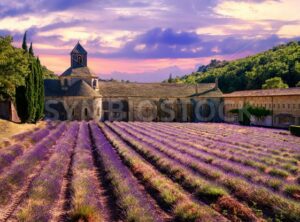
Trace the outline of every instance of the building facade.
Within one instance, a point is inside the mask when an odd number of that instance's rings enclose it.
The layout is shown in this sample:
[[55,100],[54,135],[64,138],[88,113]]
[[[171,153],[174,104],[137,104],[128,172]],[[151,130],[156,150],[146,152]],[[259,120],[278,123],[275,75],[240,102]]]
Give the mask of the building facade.
[[228,94],[222,94],[217,83],[199,84],[143,83],[131,83],[107,81],[102,81],[88,68],[88,52],[78,43],[70,53],[71,65],[65,72],[60,75],[58,80],[45,80],[45,108],[46,118],[65,120],[129,121],[202,122],[218,122],[222,121],[234,123],[238,123],[238,116],[229,112],[234,109],[241,108],[246,104],[250,104],[255,107],[264,107],[272,112],[272,115],[259,119],[252,118],[252,124],[273,127],[287,127],[293,124],[300,124],[300,88],[261,90],[255,90],[235,92]]
[[254,107],[263,107],[271,111],[272,114],[262,119],[258,119],[252,118],[252,123],[256,125],[285,128],[291,125],[300,125],[300,88],[290,88],[288,89],[277,89],[257,90],[241,91],[223,95],[224,100],[224,104],[225,121],[230,122],[237,122],[238,118],[236,114],[232,114],[229,110],[240,108],[242,108],[244,104],[249,104]]
[[222,94],[217,85],[218,84],[180,84],[158,83],[129,83],[106,81],[100,81],[96,75],[89,69],[87,51],[78,43],[70,53],[71,65],[57,80],[45,80],[45,108],[46,118],[64,120],[77,120],[122,121],[164,121],[171,122],[176,121],[181,122],[204,121],[221,121],[219,110],[222,100]]

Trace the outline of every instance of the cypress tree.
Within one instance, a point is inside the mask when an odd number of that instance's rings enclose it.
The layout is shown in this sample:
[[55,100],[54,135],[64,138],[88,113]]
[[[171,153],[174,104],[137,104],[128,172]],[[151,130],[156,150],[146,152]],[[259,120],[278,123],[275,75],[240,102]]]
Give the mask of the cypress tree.
[[30,68],[31,72],[29,74],[26,79],[26,91],[25,96],[27,104],[27,110],[28,116],[26,122],[32,123],[30,122],[35,122],[35,112],[36,114],[35,107],[35,85],[35,80],[36,70],[35,59],[32,59],[30,66]]
[[27,98],[26,100],[26,86],[20,86],[16,88],[16,106],[18,115],[20,118],[22,123],[25,123],[28,119]]
[[29,54],[33,56],[34,56],[33,47],[32,42],[31,42],[29,50]]
[[24,34],[23,39],[22,47],[25,52],[28,52],[27,41],[27,30]]
[[172,74],[170,74],[168,79],[168,83],[172,83],[173,81]]
[[35,120],[37,121],[43,118],[44,110],[44,80],[42,68],[39,58],[37,58],[37,71],[36,76],[37,74],[37,90],[36,110],[36,116]]

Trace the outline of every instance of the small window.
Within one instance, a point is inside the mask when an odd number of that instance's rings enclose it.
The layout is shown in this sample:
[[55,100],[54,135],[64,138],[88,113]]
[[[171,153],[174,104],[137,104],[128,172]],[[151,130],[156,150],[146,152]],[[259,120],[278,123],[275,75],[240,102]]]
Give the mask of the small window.
[[113,103],[112,107],[114,108],[112,109],[119,109],[120,108],[120,104],[118,103]]
[[67,87],[68,85],[68,80],[66,79],[64,79],[64,86]]
[[288,109],[290,109],[290,104],[288,104]]
[[97,115],[100,116],[100,108],[98,106],[97,111]]
[[72,111],[72,115],[74,118],[75,114],[75,109],[73,109]]
[[278,104],[278,109],[280,109],[280,104]]
[[80,54],[78,57],[78,63],[81,64],[82,64],[82,56]]
[[84,113],[85,113],[85,117],[89,116],[88,115],[88,110],[89,109],[85,108]]
[[282,108],[285,108],[285,104],[282,104]]
[[103,106],[103,110],[109,110],[109,102],[107,101],[103,101],[102,106]]
[[97,79],[93,80],[93,88],[96,88],[97,86],[97,80],[95,80]]

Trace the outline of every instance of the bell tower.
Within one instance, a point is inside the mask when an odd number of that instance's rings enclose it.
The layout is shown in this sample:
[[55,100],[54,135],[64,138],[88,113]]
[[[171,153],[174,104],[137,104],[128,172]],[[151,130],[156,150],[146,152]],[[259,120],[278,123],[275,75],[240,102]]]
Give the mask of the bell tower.
[[87,67],[87,51],[83,48],[79,42],[77,44],[71,52],[71,68],[74,68]]

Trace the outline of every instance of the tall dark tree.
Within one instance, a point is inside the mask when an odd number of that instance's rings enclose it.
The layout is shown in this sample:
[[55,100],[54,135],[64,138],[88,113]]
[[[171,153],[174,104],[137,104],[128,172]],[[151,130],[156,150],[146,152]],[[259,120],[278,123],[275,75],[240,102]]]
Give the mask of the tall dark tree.
[[42,67],[40,61],[38,57],[37,59],[37,70],[36,77],[37,75],[37,80],[36,85],[37,83],[37,89],[36,94],[37,92],[36,101],[36,110],[35,121],[37,121],[43,118],[44,110],[44,79]]
[[22,47],[25,52],[28,52],[27,39],[27,30],[24,34],[23,39]]
[[30,66],[30,70],[31,70],[30,74],[27,76],[26,81],[26,91],[25,93],[27,108],[28,117],[26,121],[27,122],[31,123],[36,121],[36,83],[36,78],[35,78],[37,70],[36,67],[36,60],[34,59],[32,59]]
[[23,123],[27,122],[28,118],[27,100],[26,95],[26,86],[18,86],[16,89],[16,106],[18,115],[20,118],[22,123]]
[[33,56],[34,56],[34,54],[32,42],[31,42],[29,50],[29,54]]
[[173,81],[173,79],[172,74],[170,74],[168,79],[168,83],[172,83]]

